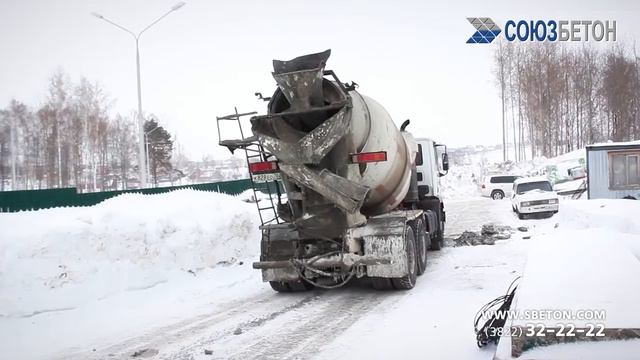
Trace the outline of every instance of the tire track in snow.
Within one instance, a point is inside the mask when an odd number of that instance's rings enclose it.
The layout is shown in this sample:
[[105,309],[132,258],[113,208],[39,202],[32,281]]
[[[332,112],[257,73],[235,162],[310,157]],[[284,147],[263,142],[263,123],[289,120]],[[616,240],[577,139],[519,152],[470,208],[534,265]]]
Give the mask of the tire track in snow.
[[[398,291],[377,291],[372,289],[369,284],[360,280],[343,288],[329,291],[321,290],[298,293],[276,293],[269,289],[255,296],[217,305],[213,312],[188,318],[175,323],[151,330],[144,334],[119,343],[100,348],[93,352],[85,350],[60,357],[66,359],[129,359],[133,353],[147,349],[154,354],[150,358],[172,360],[193,359],[296,359],[313,357],[325,346],[337,338],[352,325],[383,303],[394,304],[410,292]],[[442,252],[430,252],[429,267],[437,265]],[[213,355],[204,355],[204,349],[213,350]]]
[[269,290],[256,296],[220,305],[214,312],[200,315],[152,330],[143,335],[134,337],[128,340],[99,349],[94,352],[84,350],[62,356],[58,359],[111,359],[130,358],[134,352],[144,349],[157,349],[162,356],[163,348],[174,347],[182,342],[190,343],[204,333],[214,332],[226,336],[227,333],[232,334],[238,323],[250,323],[266,313],[271,313],[267,310],[279,309],[283,313],[301,306],[313,299],[313,294],[309,293],[302,297],[297,294],[287,297],[276,294]]
[[[221,358],[238,359],[302,359],[315,356],[321,348],[328,344],[360,319],[386,300],[392,298],[399,299],[406,293],[383,292],[367,289],[356,289],[348,287],[344,289],[323,292],[319,292],[322,301],[310,303],[287,314],[286,319],[270,327],[253,331],[247,331],[244,338],[233,339],[229,344],[223,344],[226,354],[218,354]],[[234,346],[234,343],[242,344],[242,347]]]

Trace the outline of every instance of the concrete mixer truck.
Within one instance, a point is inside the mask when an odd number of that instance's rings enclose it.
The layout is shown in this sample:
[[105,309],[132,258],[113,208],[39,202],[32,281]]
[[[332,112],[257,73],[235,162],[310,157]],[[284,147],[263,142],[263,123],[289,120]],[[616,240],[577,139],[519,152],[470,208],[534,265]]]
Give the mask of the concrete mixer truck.
[[355,83],[342,83],[334,72],[324,68],[330,55],[328,51],[307,55],[287,61],[273,60],[273,74],[278,87],[269,99],[266,115],[251,117],[252,136],[238,140],[225,140],[220,143],[232,150],[255,145],[259,153],[247,156],[253,185],[272,182],[277,192],[277,217],[271,222],[263,222],[260,261],[253,263],[253,267],[262,271],[263,280],[278,292],[304,291],[315,287],[332,288],[342,286],[354,278],[370,278],[373,287],[381,290],[412,289],[427,265],[427,249],[440,250],[446,218],[438,179],[447,173],[449,165],[445,146],[424,138],[415,139],[407,129],[409,119],[398,129],[387,112],[379,103],[357,91]]

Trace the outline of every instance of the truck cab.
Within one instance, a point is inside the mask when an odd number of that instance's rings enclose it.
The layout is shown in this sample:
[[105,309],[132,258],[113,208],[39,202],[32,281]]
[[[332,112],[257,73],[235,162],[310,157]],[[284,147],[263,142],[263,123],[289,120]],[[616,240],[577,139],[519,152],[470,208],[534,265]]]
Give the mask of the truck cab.
[[429,231],[433,233],[430,248],[433,250],[438,250],[443,246],[444,228],[446,220],[446,215],[443,200],[441,194],[441,190],[439,178],[447,174],[449,167],[448,156],[445,145],[439,144],[428,138],[416,138],[418,149],[416,156],[416,171],[418,195],[419,200],[417,204],[419,208],[425,211]]
[[439,177],[446,175],[448,171],[448,157],[445,145],[438,144],[428,138],[417,138],[416,141],[418,145],[418,152],[416,158],[417,181],[418,187],[419,198],[422,199],[429,197],[440,197],[440,192]]

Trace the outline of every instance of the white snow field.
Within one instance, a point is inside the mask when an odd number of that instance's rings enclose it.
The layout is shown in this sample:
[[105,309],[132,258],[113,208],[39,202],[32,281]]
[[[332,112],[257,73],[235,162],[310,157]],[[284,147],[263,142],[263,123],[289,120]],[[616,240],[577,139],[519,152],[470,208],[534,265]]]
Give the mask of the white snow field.
[[[251,262],[257,259],[260,235],[255,204],[222,194],[183,190],[159,195],[123,195],[92,207],[0,214],[0,358],[13,359],[297,359],[390,358],[423,359],[493,359],[496,346],[477,349],[472,324],[476,311],[487,302],[504,293],[512,280],[523,273],[529,252],[535,253],[541,244],[558,243],[559,248],[573,250],[566,263],[582,258],[580,242],[608,242],[640,259],[640,202],[629,200],[561,200],[559,214],[547,219],[518,220],[511,210],[510,202],[478,198],[447,202],[447,237],[454,237],[466,230],[477,231],[488,222],[526,228],[526,232],[515,230],[510,239],[497,241],[494,246],[450,247],[429,254],[428,268],[412,291],[378,292],[362,280],[333,291],[316,290],[304,293],[278,294],[262,282],[259,271],[251,269]],[[588,354],[595,344],[575,344],[564,347],[534,348],[517,359],[546,359],[578,349]],[[597,349],[613,355],[640,354],[640,341],[630,341],[620,345],[609,341]]]

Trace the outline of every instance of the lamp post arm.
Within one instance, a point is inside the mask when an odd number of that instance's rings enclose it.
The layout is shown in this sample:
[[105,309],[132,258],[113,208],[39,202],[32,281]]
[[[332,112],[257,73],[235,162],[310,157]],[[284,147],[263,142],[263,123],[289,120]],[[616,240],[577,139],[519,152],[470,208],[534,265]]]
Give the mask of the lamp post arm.
[[133,36],[137,38],[135,39],[139,39],[143,33],[156,24],[171,13],[175,11],[175,10],[172,9],[170,10],[158,18],[157,19],[147,26],[136,35]]
[[95,14],[94,16],[95,16],[104,21],[111,24],[120,29],[128,33],[134,37],[136,40],[138,36],[134,33],[128,29],[105,17],[104,16]]

